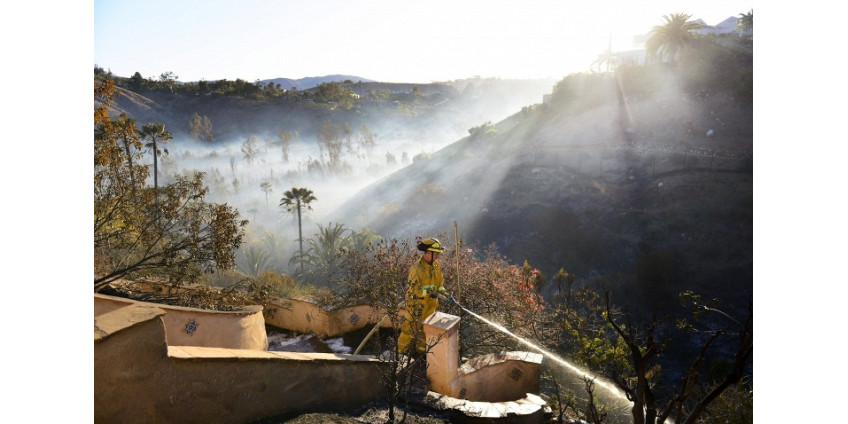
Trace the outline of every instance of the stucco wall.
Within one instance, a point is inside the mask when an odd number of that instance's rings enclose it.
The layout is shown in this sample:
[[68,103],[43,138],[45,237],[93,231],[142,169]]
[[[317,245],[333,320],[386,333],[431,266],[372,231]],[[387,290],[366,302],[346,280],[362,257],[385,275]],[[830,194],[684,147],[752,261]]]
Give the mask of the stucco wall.
[[527,352],[502,352],[476,357],[464,363],[454,384],[454,396],[475,401],[490,402],[499,402],[510,401],[523,398],[529,393],[539,393],[540,385],[540,366],[542,359],[542,354]]
[[[363,305],[348,307],[327,311],[311,301],[300,299],[278,299],[267,302],[264,306],[265,323],[273,326],[303,333],[312,333],[324,337],[333,337],[360,329],[367,326],[376,324],[384,315],[368,305]],[[383,326],[390,326],[388,319]]]
[[326,333],[328,330],[328,313],[318,305],[310,301],[298,299],[279,299],[265,304],[265,318],[267,323],[276,327],[298,332],[303,333],[313,332],[318,335],[331,335]]
[[[346,307],[330,310],[326,310],[314,302],[304,298],[287,299],[277,298],[266,302],[263,309],[264,323],[280,328],[301,333],[313,333],[322,337],[334,337],[375,324],[383,317],[384,313],[374,310],[370,305],[362,305]],[[120,280],[114,284],[128,287],[135,291],[167,294],[193,291],[196,287],[188,285],[175,287],[165,284],[150,282]],[[123,303],[108,305],[103,302],[95,305],[95,315],[127,305],[125,298]],[[165,321],[169,329],[169,334],[174,332],[170,325],[178,323],[175,318],[175,322]],[[388,320],[384,322],[383,327],[390,327],[392,323]]]
[[96,316],[135,304],[157,307],[165,312],[162,318],[166,328],[167,344],[173,346],[198,346],[266,350],[268,344],[262,307],[257,305],[246,306],[242,311],[215,311],[141,302],[118,297],[94,294],[94,312]]
[[539,393],[541,354],[526,352],[501,352],[476,357],[459,366],[459,317],[437,311],[424,321],[424,332],[429,344],[437,343],[431,349],[427,359],[428,363],[427,374],[430,390],[456,398],[480,402],[496,402],[513,401],[524,398],[529,393]]
[[[382,318],[382,314],[365,305],[327,311],[306,299],[280,300],[264,307],[255,306],[239,312],[221,312],[154,304],[95,294],[95,410],[97,422],[167,422],[242,423],[282,414],[327,409],[352,409],[385,396],[379,369],[388,365],[368,355],[343,355],[312,353],[268,352],[265,322],[278,327],[305,333],[334,336],[372,325]],[[428,355],[429,388],[460,400],[479,402],[517,401],[539,390],[541,355],[524,352],[509,352],[478,357],[458,368],[458,317],[437,312],[425,321],[425,334],[429,341],[440,340]]]
[[336,408],[351,409],[381,398],[383,391],[379,369],[385,365],[371,356],[272,352],[253,350],[167,345],[164,319],[166,312],[160,308],[137,304],[106,312],[95,317],[94,364],[94,402],[95,422],[122,423],[244,423],[282,414]]

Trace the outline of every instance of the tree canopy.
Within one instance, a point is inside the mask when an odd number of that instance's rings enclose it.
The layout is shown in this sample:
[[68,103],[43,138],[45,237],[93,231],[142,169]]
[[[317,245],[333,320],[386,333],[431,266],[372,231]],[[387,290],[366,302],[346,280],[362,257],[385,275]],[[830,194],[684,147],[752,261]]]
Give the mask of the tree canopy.
[[656,26],[652,29],[651,34],[646,43],[646,48],[647,52],[650,56],[659,58],[668,57],[668,61],[675,61],[682,50],[691,46],[697,37],[695,31],[701,28],[700,24],[696,22],[690,21],[691,15],[682,13],[676,13],[663,16],[664,24]]
[[[311,189],[294,187],[290,190],[286,191],[281,199],[279,206],[288,212],[292,213],[296,212],[298,221],[299,247],[300,256],[303,256],[302,218],[302,213],[307,209],[311,209],[311,202],[318,200],[313,194]],[[303,264],[301,261],[301,271],[303,271]]]
[[747,13],[738,15],[741,16],[737,22],[736,30],[744,36],[750,36],[753,31],[753,10],[751,10]]
[[95,292],[117,279],[159,276],[175,283],[194,279],[204,272],[210,272],[215,269],[228,269],[234,266],[235,250],[240,246],[247,221],[238,219],[239,215],[235,209],[225,204],[208,203],[204,198],[208,191],[203,182],[204,173],[176,178],[176,182],[157,189],[147,185],[148,167],[139,163],[143,153],[141,139],[147,135],[143,129],[136,129],[134,120],[123,114],[114,119],[107,113],[115,95],[114,84],[110,79],[95,87],[94,94],[99,102],[94,111],[94,226]]

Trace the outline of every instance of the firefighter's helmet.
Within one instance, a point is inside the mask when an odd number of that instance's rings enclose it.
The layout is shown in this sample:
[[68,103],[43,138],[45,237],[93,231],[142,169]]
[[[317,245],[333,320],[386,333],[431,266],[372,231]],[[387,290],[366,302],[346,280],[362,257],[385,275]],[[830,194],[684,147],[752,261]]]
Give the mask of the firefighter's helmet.
[[418,243],[417,247],[419,251],[425,252],[430,251],[439,253],[443,253],[444,249],[438,239],[433,238],[429,238]]

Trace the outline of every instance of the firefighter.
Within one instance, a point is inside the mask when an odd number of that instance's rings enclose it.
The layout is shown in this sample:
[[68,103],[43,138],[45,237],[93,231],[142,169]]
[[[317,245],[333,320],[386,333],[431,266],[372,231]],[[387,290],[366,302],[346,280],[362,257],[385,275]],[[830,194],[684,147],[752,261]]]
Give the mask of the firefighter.
[[426,345],[423,329],[423,321],[436,311],[439,303],[438,295],[448,296],[443,284],[444,282],[437,259],[444,249],[438,239],[430,238],[418,243],[417,248],[424,253],[411,267],[408,274],[408,284],[405,296],[406,306],[405,318],[401,326],[401,333],[398,339],[398,351],[405,354],[411,341],[415,340],[415,351],[419,354],[426,353]]

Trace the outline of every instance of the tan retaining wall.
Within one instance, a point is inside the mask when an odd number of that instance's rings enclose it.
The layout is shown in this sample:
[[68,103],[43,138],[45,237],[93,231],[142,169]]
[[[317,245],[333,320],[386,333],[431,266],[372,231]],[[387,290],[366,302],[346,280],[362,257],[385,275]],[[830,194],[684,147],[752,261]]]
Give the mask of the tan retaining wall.
[[512,401],[524,398],[529,393],[539,393],[542,355],[537,353],[523,352],[503,352],[475,357],[459,367],[459,317],[437,311],[424,321],[424,332],[429,344],[435,343],[428,356],[427,376],[430,383],[428,387],[432,391],[456,398],[480,402],[497,402]]
[[161,317],[166,329],[168,346],[195,346],[266,350],[268,343],[262,307],[257,305],[250,305],[239,311],[215,311],[141,302],[119,297],[94,294],[94,317],[135,304],[157,307],[166,313]]
[[453,383],[453,387],[456,397],[477,401],[488,402],[502,402],[524,398],[529,393],[539,393],[540,383],[542,355],[537,353],[516,351],[489,354],[473,358],[460,367],[458,378]]
[[142,304],[134,304],[97,315],[94,324],[94,404],[95,422],[122,423],[245,423],[282,414],[331,409],[352,409],[381,398],[384,389],[380,379],[380,369],[384,364],[370,356],[275,352],[253,350],[167,345],[164,319],[169,313],[160,308]]
[[[285,299],[281,298],[276,298],[265,303],[262,313],[266,323],[275,327],[302,333],[313,333],[322,337],[334,337],[357,330],[370,325],[374,325],[383,317],[384,313],[376,311],[369,305],[350,306],[331,310],[324,309],[316,303],[306,298]],[[125,286],[129,289],[146,293],[168,294],[190,292],[201,286],[189,285],[172,286],[167,284],[144,281],[136,281],[118,280],[115,285]],[[95,305],[95,316],[99,312],[96,308],[102,307],[104,311],[114,310],[107,306],[101,306]],[[383,322],[382,328],[391,328],[391,322],[387,320]]]
[[[306,298],[297,298],[291,299],[277,298],[265,303],[263,313],[265,323],[279,328],[302,333],[313,333],[322,337],[334,337],[375,324],[383,317],[384,313],[376,311],[369,305],[361,305],[328,310],[324,309],[316,303]],[[186,285],[174,286],[155,282],[118,280],[115,285],[124,286],[132,290],[148,293],[165,294],[191,292],[200,286]],[[95,305],[95,314],[101,313],[96,308],[100,307],[105,312],[121,306],[112,306]],[[391,327],[391,322],[387,319],[381,327],[386,328]]]
[[[379,368],[390,366],[369,355],[346,355],[311,353],[268,352],[265,323],[288,330],[325,336],[335,336],[373,325],[384,316],[366,304],[329,311],[306,299],[278,299],[265,305],[249,307],[240,312],[221,312],[154,304],[95,294],[95,417],[97,422],[166,422],[241,423],[282,414],[330,409],[354,409],[386,395]],[[431,344],[439,340],[427,356],[428,389],[446,395],[440,399],[463,414],[475,417],[484,403],[506,402],[483,409],[501,411],[500,418],[510,422],[541,422],[542,414],[538,402],[529,402],[528,397],[539,390],[541,355],[527,352],[505,352],[477,357],[458,367],[458,317],[437,311],[424,322],[425,336]],[[392,326],[389,319],[382,326]]]
[[[277,299],[264,304],[265,323],[273,326],[302,333],[312,333],[324,337],[333,337],[360,329],[367,326],[376,324],[383,316],[368,305],[363,305],[341,308],[330,311],[325,310],[315,303],[305,299]],[[390,326],[388,319],[383,326]]]

